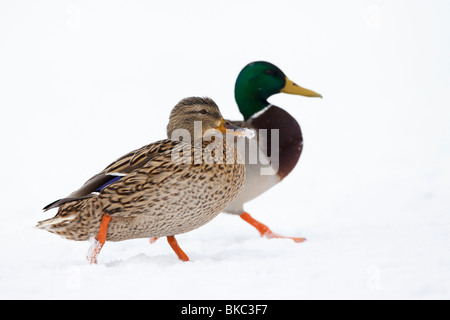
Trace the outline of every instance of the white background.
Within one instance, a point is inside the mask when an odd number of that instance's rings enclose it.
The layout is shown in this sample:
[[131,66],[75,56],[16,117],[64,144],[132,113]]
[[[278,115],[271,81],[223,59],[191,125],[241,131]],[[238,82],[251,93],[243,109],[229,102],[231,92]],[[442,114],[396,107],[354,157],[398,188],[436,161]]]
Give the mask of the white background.
[[[379,0],[331,1],[72,1],[2,1],[0,5],[0,106],[1,110],[0,231],[0,298],[30,298],[271,299],[343,298],[348,299],[450,299],[450,131],[449,64],[450,48],[449,1],[383,1]],[[105,244],[96,266],[89,266],[84,257],[90,243],[69,241],[33,228],[37,221],[53,216],[55,211],[41,213],[41,207],[66,195],[118,157],[145,144],[164,138],[170,109],[182,98],[196,95],[214,98],[226,118],[241,119],[233,94],[235,80],[242,67],[253,60],[267,60],[279,66],[294,82],[323,94],[323,100],[282,94],[271,97],[270,102],[286,109],[301,123],[306,145],[297,168],[282,183],[245,207],[254,217],[282,234],[308,237],[308,241],[300,245],[288,240],[266,240],[238,217],[222,214],[202,228],[176,237],[192,262],[181,263],[163,238],[151,246],[146,239]]]

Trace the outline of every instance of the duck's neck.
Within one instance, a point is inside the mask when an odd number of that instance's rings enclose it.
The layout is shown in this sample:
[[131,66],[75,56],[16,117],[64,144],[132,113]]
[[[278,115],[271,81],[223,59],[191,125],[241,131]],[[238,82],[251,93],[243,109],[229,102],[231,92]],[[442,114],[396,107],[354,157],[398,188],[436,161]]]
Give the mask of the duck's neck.
[[263,98],[258,90],[248,90],[240,86],[236,86],[235,91],[235,98],[241,113],[244,117],[244,121],[249,119],[256,114],[267,108],[271,104],[264,98]]

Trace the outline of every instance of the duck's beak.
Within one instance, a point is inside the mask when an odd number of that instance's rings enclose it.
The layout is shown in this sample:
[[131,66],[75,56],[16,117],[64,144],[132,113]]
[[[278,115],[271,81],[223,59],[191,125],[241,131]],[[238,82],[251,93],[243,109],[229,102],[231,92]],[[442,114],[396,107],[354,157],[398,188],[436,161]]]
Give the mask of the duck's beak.
[[286,77],[286,82],[285,86],[281,90],[281,92],[292,94],[300,95],[308,97],[318,97],[322,98],[322,95],[319,94],[311,90],[302,87],[298,85]]
[[222,133],[226,134],[230,134],[238,136],[246,136],[250,138],[254,135],[254,132],[248,129],[235,125],[230,122],[225,120],[222,118],[220,122],[219,126],[216,127],[216,130],[220,131]]

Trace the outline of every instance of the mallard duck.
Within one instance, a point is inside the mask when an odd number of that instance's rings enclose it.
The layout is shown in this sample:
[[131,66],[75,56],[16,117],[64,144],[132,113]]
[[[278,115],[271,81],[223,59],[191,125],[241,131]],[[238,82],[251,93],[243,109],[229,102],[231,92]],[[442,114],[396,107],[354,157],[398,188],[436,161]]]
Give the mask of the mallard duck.
[[[211,147],[211,143],[217,139],[217,134],[230,133],[237,135],[245,135],[245,130],[225,121],[214,101],[208,98],[193,97],[184,99],[173,108],[167,130],[169,137],[173,135],[178,128],[186,131],[188,135],[183,137],[183,141],[167,139],[152,143],[125,155],[112,163],[99,173],[91,178],[79,189],[69,195],[46,206],[43,211],[59,207],[56,217],[38,222],[37,228],[46,230],[71,240],[84,241],[96,236],[95,243],[88,256],[91,263],[96,263],[98,254],[106,241],[119,241],[137,238],[167,237],[168,241],[180,260],[189,261],[188,257],[178,245],[174,236],[193,230],[207,223],[217,215],[235,198],[242,187],[245,179],[245,167],[238,152],[224,139],[220,149]],[[199,132],[197,120],[202,124]],[[233,161],[227,160],[227,156],[232,157]]]
[[[284,179],[295,167],[300,157],[303,147],[303,138],[299,124],[291,115],[284,110],[266,101],[271,96],[280,92],[311,97],[323,97],[315,92],[301,87],[287,78],[285,74],[277,67],[269,62],[259,61],[251,63],[244,67],[238,76],[235,86],[235,99],[245,121],[231,121],[236,125],[243,126],[256,131],[255,139],[262,142],[259,146],[268,146],[259,150],[268,159],[268,150],[271,150],[271,140],[270,129],[279,129],[279,159],[277,167],[273,169],[276,174],[261,174],[261,169],[268,166],[261,164],[250,164],[247,157],[246,162],[246,183],[236,199],[232,201],[224,211],[230,213],[238,215],[257,229],[261,235],[270,238],[290,238],[297,242],[303,242],[306,238],[296,237],[285,237],[271,231],[269,227],[253,218],[249,213],[244,210],[244,204],[260,195]],[[266,135],[260,135],[260,129],[266,129],[270,132]],[[246,152],[248,158],[249,149],[247,145]]]

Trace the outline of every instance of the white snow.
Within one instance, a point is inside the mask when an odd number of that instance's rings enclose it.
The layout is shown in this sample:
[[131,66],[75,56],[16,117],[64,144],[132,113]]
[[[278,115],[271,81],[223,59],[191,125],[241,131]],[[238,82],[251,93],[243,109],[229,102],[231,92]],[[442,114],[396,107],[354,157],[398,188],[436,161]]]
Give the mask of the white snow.
[[[450,299],[450,118],[449,75],[450,23],[444,14],[450,10],[448,1],[330,1],[286,1],[199,1],[158,3],[102,1],[54,1],[43,4],[32,1],[13,1],[0,3],[0,58],[1,154],[0,189],[2,208],[0,215],[0,299],[136,298],[141,299]],[[246,206],[247,212],[280,234],[306,237],[308,241],[298,244],[289,240],[260,238],[258,232],[238,217],[223,214],[201,228],[176,238],[192,261],[185,263],[179,261],[164,238],[151,245],[146,238],[104,245],[97,265],[89,265],[86,259],[89,243],[68,241],[33,227],[37,221],[54,216],[55,210],[42,214],[41,207],[70,193],[118,157],[145,144],[164,138],[170,108],[185,96],[209,96],[217,102],[225,118],[241,119],[233,97],[234,81],[242,67],[253,60],[267,60],[277,65],[295,82],[322,94],[323,100],[282,94],[272,97],[269,102],[282,107],[299,120],[306,141],[298,167],[282,183]]]
[[255,135],[255,130],[249,129],[247,128],[243,128],[243,130],[240,130],[238,134],[238,135],[243,136],[249,139],[252,139]]

